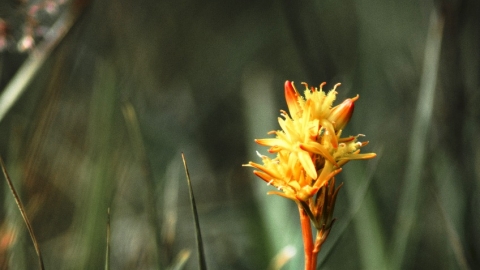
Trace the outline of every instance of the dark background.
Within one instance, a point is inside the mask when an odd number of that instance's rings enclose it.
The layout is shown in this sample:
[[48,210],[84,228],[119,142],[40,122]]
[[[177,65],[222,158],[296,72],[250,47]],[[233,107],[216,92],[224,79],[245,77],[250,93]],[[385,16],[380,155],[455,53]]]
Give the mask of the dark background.
[[[164,269],[175,264],[175,258],[184,249],[192,252],[184,269],[196,269],[195,235],[181,153],[185,153],[198,206],[208,265],[210,269],[266,269],[275,255],[288,244],[296,248],[296,255],[283,269],[303,268],[301,238],[294,202],[265,194],[270,188],[242,165],[251,160],[260,161],[254,151],[265,153],[267,149],[254,144],[253,139],[267,137],[267,132],[278,128],[279,109],[286,109],[283,93],[283,81],[292,79],[300,90],[302,81],[316,86],[325,81],[327,90],[340,81],[338,101],[360,94],[353,117],[344,135],[365,134],[370,144],[362,151],[378,153],[374,160],[349,162],[336,180],[345,184],[339,194],[335,214],[337,220],[319,258],[322,269],[474,269],[480,267],[480,144],[478,138],[480,127],[479,87],[480,73],[480,2],[475,0],[441,1],[209,1],[105,0],[78,5],[61,12],[82,12],[75,24],[38,70],[24,93],[0,123],[0,153],[21,196],[36,233],[47,269],[101,269],[105,263],[107,208],[111,211],[111,269]],[[1,269],[35,269],[38,263],[30,239],[6,184],[1,184],[1,239],[13,236],[14,240],[0,243]],[[11,49],[0,52],[1,86],[5,87],[29,53]],[[21,14],[32,4],[4,0],[1,17],[11,20],[12,43],[23,27]]]

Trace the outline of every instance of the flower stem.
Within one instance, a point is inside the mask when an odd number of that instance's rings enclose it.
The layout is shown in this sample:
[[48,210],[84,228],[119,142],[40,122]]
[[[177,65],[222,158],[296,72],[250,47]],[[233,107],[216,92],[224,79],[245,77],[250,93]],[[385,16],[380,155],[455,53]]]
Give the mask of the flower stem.
[[321,246],[323,243],[324,242],[323,239],[321,231],[317,231],[316,239],[314,247],[312,251],[312,260],[313,268],[311,269],[315,269],[317,262],[318,253],[320,252]]
[[308,215],[299,203],[298,207],[300,215],[300,219],[302,231],[303,240],[304,244],[305,260],[305,270],[314,270],[316,265],[316,258],[313,258],[313,242],[311,226],[310,219]]

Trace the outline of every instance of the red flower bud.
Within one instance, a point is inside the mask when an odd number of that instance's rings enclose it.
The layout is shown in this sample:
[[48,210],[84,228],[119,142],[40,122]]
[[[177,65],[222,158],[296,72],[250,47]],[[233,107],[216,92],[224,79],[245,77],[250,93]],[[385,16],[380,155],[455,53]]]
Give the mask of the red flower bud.
[[294,86],[293,83],[287,80],[285,83],[285,96],[288,108],[289,108],[290,115],[292,118],[296,118],[296,117],[301,110],[300,106],[298,103],[298,99],[299,95]]
[[357,97],[347,99],[340,104],[331,109],[330,116],[329,114],[328,120],[329,120],[334,123],[335,131],[342,130],[347,124],[350,120],[354,110],[354,103],[359,97],[359,95],[355,96]]

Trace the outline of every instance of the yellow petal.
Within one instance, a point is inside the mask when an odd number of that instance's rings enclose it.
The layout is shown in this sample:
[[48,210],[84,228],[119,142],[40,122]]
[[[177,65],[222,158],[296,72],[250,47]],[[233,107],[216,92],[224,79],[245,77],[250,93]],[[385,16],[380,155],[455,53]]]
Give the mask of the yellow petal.
[[284,192],[270,191],[266,193],[269,195],[276,195],[289,199],[296,201],[297,201],[295,197],[293,195],[282,193]]
[[255,139],[255,142],[260,145],[267,146],[271,146],[278,145],[278,139],[274,138],[268,138],[266,139]]
[[[249,162],[249,165],[262,171],[271,176],[271,178],[283,179],[282,178],[282,176],[277,173],[279,172],[276,171],[259,164],[253,162]],[[271,180],[270,178],[269,180]]]
[[[324,174],[322,170],[322,173],[318,180],[315,182],[314,187],[318,189],[320,188],[331,179],[336,175],[342,171],[342,168],[341,168],[334,170],[327,174],[326,173]],[[326,171],[328,170],[323,169]]]
[[356,139],[356,137],[354,136],[348,136],[350,137],[340,138],[338,141],[339,143],[343,143],[350,142]]
[[288,150],[293,148],[291,146],[287,141],[283,140],[276,138],[268,138],[264,139],[256,139],[255,142],[260,145],[266,146],[270,146],[272,147],[270,153],[277,152],[282,148]]
[[335,147],[335,150],[338,146],[338,142],[336,134],[333,126],[331,122],[327,120],[323,119],[322,119],[320,123],[326,130],[328,132],[324,135],[327,139],[328,136],[330,139],[330,141],[334,149]]
[[326,148],[322,145],[316,142],[308,142],[310,143],[302,144],[301,143],[300,148],[306,151],[313,153],[318,154],[322,156],[333,164],[336,165],[337,165],[333,157]]
[[317,177],[317,173],[314,165],[312,159],[308,153],[304,151],[299,151],[297,154],[300,162],[302,165],[305,171],[311,178],[316,179]]
[[342,160],[346,159],[353,160],[357,160],[370,159],[376,157],[376,154],[374,153],[367,153],[363,154],[354,154],[348,155],[344,157],[341,157],[338,159]]
[[263,172],[257,171],[253,171],[253,172],[256,176],[260,178],[266,182],[269,183],[273,180],[272,176]]

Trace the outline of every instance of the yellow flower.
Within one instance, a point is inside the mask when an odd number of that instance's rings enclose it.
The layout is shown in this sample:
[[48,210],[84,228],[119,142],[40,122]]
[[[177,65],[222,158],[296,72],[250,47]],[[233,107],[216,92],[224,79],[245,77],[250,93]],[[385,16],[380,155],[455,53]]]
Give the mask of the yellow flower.
[[375,153],[360,154],[360,148],[365,146],[368,142],[358,142],[358,138],[363,135],[352,136],[341,138],[342,130],[348,123],[353,113],[354,103],[360,96],[347,100],[335,107],[331,107],[336,97],[336,89],[340,84],[335,85],[333,89],[327,93],[323,92],[324,83],[320,85],[320,89],[313,87],[309,89],[307,83],[302,83],[305,87],[304,97],[299,94],[291,81],[285,81],[285,96],[289,112],[281,111],[281,115],[278,119],[281,130],[268,132],[271,134],[276,134],[276,138],[257,139],[256,142],[261,145],[270,147],[269,152],[276,153],[276,158],[271,158],[259,154],[264,165],[252,162],[245,165],[257,168],[253,173],[282,192],[269,192],[269,194],[276,194],[300,202],[306,203],[337,174],[341,171],[341,167],[350,160],[359,159],[367,159],[375,157]]

